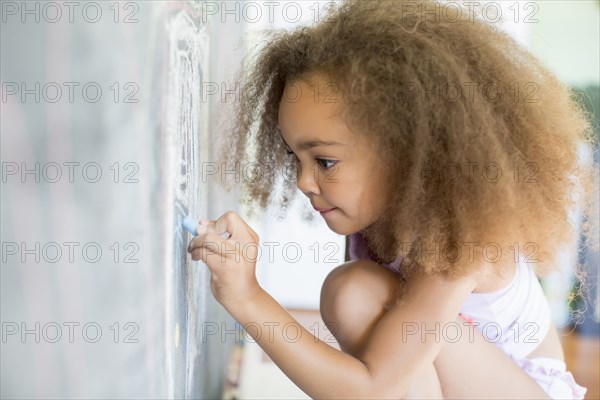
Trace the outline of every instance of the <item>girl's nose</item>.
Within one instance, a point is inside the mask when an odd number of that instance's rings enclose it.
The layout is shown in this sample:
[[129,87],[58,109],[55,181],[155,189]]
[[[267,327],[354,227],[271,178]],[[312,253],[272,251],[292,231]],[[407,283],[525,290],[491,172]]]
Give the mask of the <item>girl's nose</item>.
[[302,167],[300,163],[298,163],[297,168],[297,185],[299,189],[309,198],[311,194],[316,195],[320,195],[319,177],[317,172],[318,170],[314,164],[307,167]]

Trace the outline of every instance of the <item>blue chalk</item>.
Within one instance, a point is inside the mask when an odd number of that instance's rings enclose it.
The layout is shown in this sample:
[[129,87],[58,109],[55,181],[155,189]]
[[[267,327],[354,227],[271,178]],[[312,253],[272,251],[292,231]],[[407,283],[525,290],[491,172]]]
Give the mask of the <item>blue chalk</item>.
[[182,222],[184,228],[186,228],[193,236],[197,236],[196,230],[199,225],[198,223],[195,219],[188,215],[189,216],[186,216]]

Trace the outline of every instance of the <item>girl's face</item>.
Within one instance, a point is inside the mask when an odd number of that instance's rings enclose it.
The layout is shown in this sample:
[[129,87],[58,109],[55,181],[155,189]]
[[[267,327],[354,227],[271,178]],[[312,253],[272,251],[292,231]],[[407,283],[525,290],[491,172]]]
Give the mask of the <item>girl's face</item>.
[[290,157],[295,157],[298,169],[298,187],[309,199],[313,207],[316,208],[331,230],[342,235],[349,235],[367,227],[376,221],[383,213],[387,204],[390,191],[389,184],[386,185],[387,168],[373,141],[365,135],[360,135],[350,130],[337,112],[342,101],[331,95],[329,83],[321,78],[312,84],[299,81],[286,86],[280,104],[278,119],[282,137],[291,152]]

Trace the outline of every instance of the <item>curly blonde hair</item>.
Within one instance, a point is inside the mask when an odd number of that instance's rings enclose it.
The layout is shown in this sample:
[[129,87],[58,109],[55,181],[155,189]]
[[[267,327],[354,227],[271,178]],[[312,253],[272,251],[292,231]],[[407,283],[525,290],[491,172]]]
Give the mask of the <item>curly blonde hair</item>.
[[[393,201],[380,219],[362,231],[378,259],[390,262],[402,254],[404,272],[420,268],[426,272],[461,276],[484,264],[490,264],[498,250],[511,257],[518,251],[536,265],[538,274],[550,270],[557,250],[575,241],[579,227],[567,222],[578,198],[585,199],[583,211],[589,221],[597,221],[592,200],[597,194],[598,171],[593,164],[580,162],[581,149],[596,150],[591,120],[572,90],[506,33],[482,19],[463,13],[452,18],[433,18],[407,11],[422,7],[439,10],[445,5],[436,1],[347,0],[327,14],[326,18],[313,26],[302,26],[292,31],[274,30],[265,33],[264,45],[245,58],[236,79],[244,88],[239,102],[234,105],[232,122],[218,156],[230,168],[237,164],[259,166],[260,174],[243,179],[242,201],[251,214],[277,204],[282,216],[298,192],[294,178],[295,164],[287,155],[278,125],[278,109],[285,87],[301,80],[313,83],[318,75],[333,83],[341,102],[343,117],[348,126],[375,141],[392,172]],[[425,256],[415,249],[440,249],[444,256]],[[591,234],[590,226],[583,224],[584,233]],[[466,251],[481,246],[485,251]]]

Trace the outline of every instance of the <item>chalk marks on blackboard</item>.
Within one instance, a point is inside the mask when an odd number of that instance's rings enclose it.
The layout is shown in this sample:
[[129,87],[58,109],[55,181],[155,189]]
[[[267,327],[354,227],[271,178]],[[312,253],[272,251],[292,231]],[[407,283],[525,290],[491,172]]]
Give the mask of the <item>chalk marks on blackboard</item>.
[[164,143],[166,175],[169,186],[170,217],[166,220],[171,222],[170,262],[168,266],[167,315],[167,326],[166,355],[170,373],[169,396],[179,398],[198,397],[201,392],[197,377],[199,366],[197,362],[202,351],[201,326],[206,314],[205,304],[207,292],[206,271],[189,257],[187,246],[191,236],[182,227],[182,221],[186,215],[202,215],[200,206],[202,189],[198,175],[202,138],[206,133],[204,119],[208,118],[206,107],[201,100],[201,85],[207,78],[208,37],[197,13],[192,18],[184,6],[192,3],[178,2],[181,6],[165,8],[168,35],[166,59],[168,63],[167,71],[168,81],[165,96],[164,119],[166,123]]

